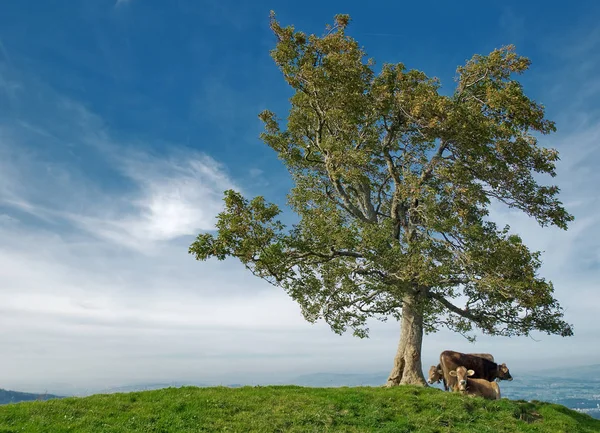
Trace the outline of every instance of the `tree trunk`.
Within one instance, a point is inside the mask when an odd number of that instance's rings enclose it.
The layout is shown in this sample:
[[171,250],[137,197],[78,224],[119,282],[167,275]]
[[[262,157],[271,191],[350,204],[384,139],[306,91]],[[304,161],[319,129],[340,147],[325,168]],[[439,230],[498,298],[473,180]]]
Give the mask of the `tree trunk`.
[[422,370],[421,355],[423,332],[423,316],[418,306],[418,295],[407,295],[403,298],[401,328],[401,334],[399,343],[392,370],[385,386],[389,387],[406,384],[427,386]]

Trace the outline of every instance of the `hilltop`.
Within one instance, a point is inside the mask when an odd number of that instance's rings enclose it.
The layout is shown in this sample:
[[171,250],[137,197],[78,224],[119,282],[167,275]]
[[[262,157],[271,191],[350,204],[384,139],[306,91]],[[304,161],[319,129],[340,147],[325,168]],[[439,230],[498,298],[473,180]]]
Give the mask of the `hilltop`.
[[404,386],[393,388],[306,388],[295,386],[269,386],[233,388],[218,387],[208,388],[186,387],[137,392],[14,404],[0,407],[0,432],[95,432],[200,432],[236,431],[241,432],[320,432],[326,431],[353,432],[420,432],[425,433],[460,432],[548,432],[591,433],[600,431],[600,421],[558,405],[547,403],[503,400],[493,401],[467,397],[434,389]]

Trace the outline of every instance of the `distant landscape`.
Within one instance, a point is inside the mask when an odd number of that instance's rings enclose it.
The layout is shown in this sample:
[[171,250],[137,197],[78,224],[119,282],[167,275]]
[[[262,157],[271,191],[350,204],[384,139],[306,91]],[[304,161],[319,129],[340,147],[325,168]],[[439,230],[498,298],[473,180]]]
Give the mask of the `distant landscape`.
[[[572,409],[586,413],[595,418],[600,420],[600,379],[596,378],[600,365],[591,365],[571,370],[549,370],[541,371],[536,374],[525,374],[517,376],[510,382],[504,381],[500,383],[502,396],[514,400],[524,400],[528,401],[537,400],[560,404]],[[387,374],[383,372],[378,374],[334,374],[320,373],[300,376],[293,382],[299,385],[317,387],[361,386],[380,386],[387,378]],[[441,384],[433,387],[442,389]]]
[[29,393],[0,389],[0,405],[22,402],[23,401],[29,401],[46,400],[58,398],[62,398],[63,397],[51,394],[43,393]]
[[[542,370],[535,373],[525,373],[517,376],[510,382],[501,381],[501,388],[502,396],[512,400],[543,401],[560,404],[572,409],[588,414],[596,419],[600,419],[600,380],[597,375],[600,365],[596,364],[569,369],[562,369]],[[301,375],[276,383],[260,383],[260,385],[297,385],[311,387],[330,387],[381,386],[387,378],[387,373],[324,373],[318,373]],[[161,389],[171,387],[180,387],[188,385],[202,387],[213,386],[200,382],[169,382],[167,383],[147,383],[119,386],[92,392],[88,394],[109,394]],[[0,390],[0,404],[14,403],[22,401],[44,400],[61,397],[56,395],[48,394],[25,393],[12,391]],[[232,383],[223,385],[234,388],[245,386],[242,384]],[[441,385],[433,386],[441,389]]]

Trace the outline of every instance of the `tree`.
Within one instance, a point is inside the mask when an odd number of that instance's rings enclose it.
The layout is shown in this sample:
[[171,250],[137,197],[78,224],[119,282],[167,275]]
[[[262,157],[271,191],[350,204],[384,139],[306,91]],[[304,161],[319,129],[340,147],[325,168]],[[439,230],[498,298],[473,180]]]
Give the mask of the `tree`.
[[554,123],[544,118],[544,107],[527,97],[514,75],[528,70],[530,60],[516,54],[512,45],[498,49],[486,56],[476,55],[457,70],[456,87],[451,95],[441,95],[439,81],[418,70],[407,70],[403,64],[384,64],[378,73],[357,42],[345,33],[351,18],[339,14],[321,37],[279,25],[272,12],[270,24],[278,42],[270,54],[294,92],[285,129],[270,110],[259,114],[266,127],[261,139],[274,150],[287,167],[295,184],[288,196],[288,204],[298,217],[297,224],[287,227],[277,219],[281,209],[259,197],[249,200],[233,190],[225,193],[225,210],[217,216],[217,234],[201,233],[188,250],[198,259],[236,257],[256,275],[285,290],[299,304],[307,321],[325,320],[337,334],[350,328],[358,338],[368,336],[367,319],[392,317],[401,322],[401,338],[387,385],[424,384],[421,361],[422,335],[444,326],[474,340],[472,331],[476,328],[489,335],[527,335],[536,330],[569,337],[573,333],[553,292],[552,283],[537,275],[541,264],[540,252],[531,252],[518,235],[489,221],[488,210],[493,201],[525,212],[543,226],[554,225],[564,229],[573,218],[558,199],[559,187],[540,185],[535,177],[545,173],[554,177],[558,151],[539,146],[536,137],[556,131]]

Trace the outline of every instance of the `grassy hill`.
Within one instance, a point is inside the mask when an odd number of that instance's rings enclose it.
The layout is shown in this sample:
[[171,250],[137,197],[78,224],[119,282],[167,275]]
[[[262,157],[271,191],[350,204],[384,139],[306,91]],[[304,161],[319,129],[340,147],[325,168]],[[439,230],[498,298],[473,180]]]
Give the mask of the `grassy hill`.
[[493,401],[467,397],[430,388],[407,387],[387,388],[306,388],[294,386],[227,388],[223,387],[207,388],[187,387],[128,393],[13,404],[0,407],[0,433],[19,432],[219,432],[402,432],[477,432],[553,432],[557,433],[600,432],[600,421],[558,405],[540,402],[530,403],[509,400]]

